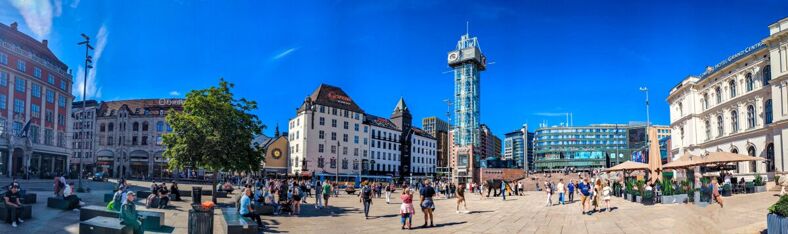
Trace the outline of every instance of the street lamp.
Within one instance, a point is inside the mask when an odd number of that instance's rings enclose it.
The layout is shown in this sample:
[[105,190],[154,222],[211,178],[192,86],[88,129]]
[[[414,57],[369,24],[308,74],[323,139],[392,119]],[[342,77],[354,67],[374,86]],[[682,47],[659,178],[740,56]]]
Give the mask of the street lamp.
[[[83,93],[82,98],[83,100],[82,105],[82,113],[86,112],[86,93],[88,72],[92,68],[92,58],[89,54],[89,51],[94,49],[90,44],[90,38],[84,33],[80,36],[84,38],[84,41],[78,43],[78,45],[85,45],[86,54],[85,55],[85,67],[83,85],[82,90],[83,88]],[[83,161],[84,157],[80,157],[78,175],[78,185],[77,192],[84,192],[84,189],[82,185],[82,179]]]
[[646,137],[646,142],[648,143],[649,138],[648,137],[648,133],[650,125],[649,103],[649,99],[648,92],[649,91],[647,87],[641,87],[638,89],[642,92],[645,92],[646,96],[645,104],[646,106],[646,116],[647,114],[646,129],[645,135]]

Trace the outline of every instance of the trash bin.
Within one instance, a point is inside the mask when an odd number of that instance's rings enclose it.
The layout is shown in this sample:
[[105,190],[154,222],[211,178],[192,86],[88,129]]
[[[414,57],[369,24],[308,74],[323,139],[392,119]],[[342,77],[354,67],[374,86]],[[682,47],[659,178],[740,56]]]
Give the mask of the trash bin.
[[192,204],[200,204],[201,202],[201,192],[202,188],[200,187],[192,187]]
[[204,208],[200,204],[196,205],[192,205],[192,209],[189,212],[188,230],[188,234],[213,234],[213,224],[214,222],[213,218],[214,214],[214,208]]

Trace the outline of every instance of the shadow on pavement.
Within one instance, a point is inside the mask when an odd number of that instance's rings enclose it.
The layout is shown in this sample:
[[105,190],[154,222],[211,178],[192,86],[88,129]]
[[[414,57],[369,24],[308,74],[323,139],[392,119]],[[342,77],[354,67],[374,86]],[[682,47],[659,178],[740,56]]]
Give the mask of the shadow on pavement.
[[495,212],[490,210],[486,210],[484,211],[471,211],[466,214],[471,214],[484,213]]

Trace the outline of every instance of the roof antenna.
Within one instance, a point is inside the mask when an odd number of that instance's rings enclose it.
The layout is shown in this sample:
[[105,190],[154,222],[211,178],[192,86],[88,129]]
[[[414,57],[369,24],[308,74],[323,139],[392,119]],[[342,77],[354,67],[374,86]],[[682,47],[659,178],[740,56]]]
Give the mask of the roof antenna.
[[466,21],[466,36],[469,36],[469,21]]

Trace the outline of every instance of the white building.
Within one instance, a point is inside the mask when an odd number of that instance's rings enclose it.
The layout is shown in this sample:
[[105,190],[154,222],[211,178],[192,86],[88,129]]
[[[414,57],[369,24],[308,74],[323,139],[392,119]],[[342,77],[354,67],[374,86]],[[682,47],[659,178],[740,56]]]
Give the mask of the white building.
[[401,164],[401,146],[400,141],[401,131],[389,119],[367,114],[364,123],[370,127],[370,142],[369,149],[370,155],[369,164],[370,166],[368,174],[377,175],[382,175],[395,176],[399,174],[399,168]]
[[786,167],[785,158],[788,154],[788,114],[788,88],[788,17],[769,26],[770,36],[721,62],[713,67],[708,67],[704,73],[698,76],[689,76],[671,90],[669,97],[672,141],[671,152],[678,157],[686,153],[697,155],[707,152],[722,151],[733,152],[768,159],[763,162],[740,163],[737,172],[741,175],[751,175],[768,173],[770,177],[776,172],[784,172]]
[[412,173],[422,175],[434,175],[437,163],[437,140],[425,131],[417,128],[413,128],[413,133],[411,139],[410,138],[412,148],[411,151],[412,156],[411,161]]
[[290,173],[296,174],[311,175],[312,171],[317,175],[335,176],[338,172],[340,176],[354,176],[361,173],[360,162],[368,153],[368,146],[363,143],[367,142],[368,128],[362,128],[364,111],[340,88],[323,84],[308,97],[297,110],[297,116],[289,121],[289,129],[288,133],[291,161]]

